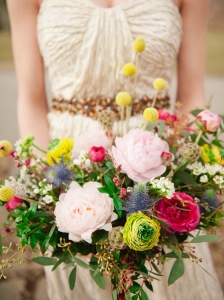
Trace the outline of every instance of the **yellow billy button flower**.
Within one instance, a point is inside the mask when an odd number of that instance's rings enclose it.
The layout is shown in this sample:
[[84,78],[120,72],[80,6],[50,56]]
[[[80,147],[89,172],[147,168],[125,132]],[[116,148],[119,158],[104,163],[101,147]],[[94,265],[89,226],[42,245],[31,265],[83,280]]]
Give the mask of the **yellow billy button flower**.
[[0,200],[6,202],[7,202],[12,199],[12,198],[14,195],[14,191],[12,187],[8,186],[4,186],[0,188]]
[[146,47],[146,43],[144,39],[141,37],[137,38],[134,42],[133,47],[136,52],[142,52],[144,51]]
[[121,92],[117,94],[115,100],[117,104],[117,105],[121,106],[125,106],[123,107],[130,105],[132,100],[132,98],[130,94],[126,92]]
[[134,213],[132,214],[128,217],[123,230],[123,232],[122,230],[124,242],[128,245],[128,247],[136,251],[145,251],[151,249],[158,243],[160,234],[160,225],[157,221],[150,218],[139,211],[138,213]]
[[162,78],[158,78],[154,80],[153,85],[156,90],[161,90],[165,89],[166,85],[166,81]]
[[1,140],[3,141],[0,141],[0,157],[6,157],[13,148],[12,149],[12,145],[9,141],[5,140]]
[[158,110],[152,107],[149,107],[145,109],[143,113],[143,117],[149,122],[156,122],[154,121],[158,120],[159,116]]
[[123,66],[123,71],[124,75],[129,76],[131,76],[135,74],[136,72],[136,66],[132,63],[128,63]]

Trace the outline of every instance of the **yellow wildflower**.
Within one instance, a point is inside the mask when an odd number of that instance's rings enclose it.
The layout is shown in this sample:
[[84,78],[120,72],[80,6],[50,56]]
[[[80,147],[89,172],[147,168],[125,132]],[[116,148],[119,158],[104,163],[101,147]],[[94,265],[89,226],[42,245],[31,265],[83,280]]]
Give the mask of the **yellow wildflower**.
[[146,47],[146,43],[144,39],[141,37],[137,38],[134,42],[133,47],[136,52],[142,52],[144,51]]
[[74,140],[67,138],[62,138],[61,140],[57,139],[56,139],[53,141],[52,142],[48,148],[48,150],[46,160],[47,163],[52,166],[53,165],[56,163],[60,163],[63,159],[63,162],[67,163],[70,159],[74,143]]
[[130,105],[132,100],[132,98],[130,94],[126,92],[121,92],[117,94],[115,100],[117,104],[117,105],[121,106],[125,106],[123,107]]
[[166,81],[162,78],[158,78],[154,80],[153,84],[154,88],[158,90],[162,90],[165,89],[166,85]]
[[123,66],[123,71],[124,75],[129,76],[131,76],[135,74],[136,72],[136,66],[132,63],[128,63]]
[[1,140],[3,141],[0,141],[0,157],[6,157],[13,148],[12,149],[12,145],[9,141],[5,140]]
[[145,109],[143,113],[143,117],[149,122],[156,122],[154,121],[158,120],[159,116],[158,110],[152,107],[149,107]]
[[205,163],[212,164],[224,164],[224,160],[221,155],[221,148],[215,145],[211,145],[205,144],[204,145],[200,147],[201,151],[201,157]]
[[7,201],[11,200],[14,195],[14,191],[12,187],[8,186],[2,186],[0,189],[0,200],[5,202],[9,202]]

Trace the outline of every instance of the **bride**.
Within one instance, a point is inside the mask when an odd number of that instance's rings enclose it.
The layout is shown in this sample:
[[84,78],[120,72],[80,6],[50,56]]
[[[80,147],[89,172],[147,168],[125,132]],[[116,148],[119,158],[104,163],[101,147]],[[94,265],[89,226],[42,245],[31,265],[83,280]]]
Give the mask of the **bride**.
[[[7,0],[11,23],[15,63],[18,81],[18,113],[20,133],[22,137],[32,132],[35,136],[37,143],[45,149],[52,138],[60,137],[75,137],[84,131],[97,129],[98,123],[92,117],[92,111],[89,105],[95,96],[103,95],[112,99],[117,92],[130,89],[120,71],[125,63],[133,61],[133,51],[131,46],[135,38],[142,36],[146,41],[147,47],[140,59],[138,84],[134,96],[140,100],[145,94],[149,99],[153,97],[152,81],[157,77],[163,77],[168,84],[163,96],[162,102],[166,107],[173,67],[178,60],[178,81],[177,100],[182,103],[182,111],[187,112],[195,108],[203,108],[205,104],[205,98],[203,88],[205,52],[206,24],[209,7],[209,0],[18,0]],[[222,292],[219,284],[197,266],[188,262],[184,276],[168,289],[167,282],[168,266],[165,270],[164,280],[154,284],[155,293],[148,292],[150,299],[169,300],[189,299],[194,300],[223,300]],[[49,298],[56,300],[78,300],[82,299],[95,300],[111,300],[109,283],[106,291],[102,291],[95,286],[86,270],[80,270],[77,275],[76,287],[74,291],[69,291],[67,280],[67,271],[60,270],[52,272],[46,268]],[[216,277],[207,244],[198,247],[198,252],[203,258],[205,267],[212,275]],[[51,111],[49,113],[45,94],[44,73],[44,67],[48,72],[51,90],[54,100]],[[70,114],[68,109],[78,110],[78,104],[82,114]],[[131,121],[133,125],[138,122],[138,116],[134,116]],[[61,102],[65,103],[63,111],[58,110]]]

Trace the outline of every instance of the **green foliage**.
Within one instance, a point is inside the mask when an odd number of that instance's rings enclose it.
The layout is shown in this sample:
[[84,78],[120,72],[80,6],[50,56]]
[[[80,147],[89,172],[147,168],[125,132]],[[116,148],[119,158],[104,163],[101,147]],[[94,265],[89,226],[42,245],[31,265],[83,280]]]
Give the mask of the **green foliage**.
[[220,237],[216,235],[208,234],[210,235],[206,235],[198,236],[196,237],[191,240],[191,243],[196,243],[209,242],[213,242],[219,240]]
[[42,257],[37,257],[33,258],[33,260],[34,262],[43,266],[48,266],[55,265],[56,261],[57,262],[56,258],[51,257],[47,257],[41,256]]
[[76,278],[76,265],[71,272],[69,276],[69,286],[71,290],[73,290],[75,286]]
[[173,265],[171,270],[170,273],[168,280],[168,285],[169,285],[173,284],[176,280],[182,276],[183,276],[184,272],[184,264],[182,258],[178,258]]

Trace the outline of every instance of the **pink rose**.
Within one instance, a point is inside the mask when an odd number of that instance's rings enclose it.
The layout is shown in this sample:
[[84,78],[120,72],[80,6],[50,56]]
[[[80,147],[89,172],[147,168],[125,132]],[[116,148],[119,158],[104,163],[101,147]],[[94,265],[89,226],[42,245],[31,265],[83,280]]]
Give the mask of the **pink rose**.
[[11,211],[17,208],[19,204],[20,204],[24,201],[22,200],[21,199],[14,196],[13,196],[11,200],[10,200],[6,203],[5,208],[9,211]]
[[156,207],[156,213],[157,217],[166,222],[170,227],[165,229],[170,232],[175,231],[182,233],[183,232],[189,232],[195,229],[200,219],[200,212],[199,207],[193,198],[186,194],[181,192],[176,192],[171,199],[163,198],[159,201]]
[[69,233],[69,239],[75,242],[78,242],[83,239],[91,244],[91,236],[93,232],[99,229],[103,229],[109,232],[112,228],[111,222],[118,216],[113,212],[114,207],[112,198],[110,198],[108,194],[99,192],[98,188],[103,186],[97,182],[89,182],[85,184],[81,187],[78,183],[72,182],[69,189],[67,193],[60,194],[59,200],[56,204],[56,207],[54,213],[56,217],[56,223],[60,232],[64,232]]
[[89,151],[88,154],[90,158],[93,162],[100,162],[104,160],[106,153],[104,148],[100,146],[100,147],[93,146]]
[[79,136],[75,138],[75,146],[74,144],[72,156],[74,158],[78,158],[79,156],[81,151],[85,151],[87,153],[91,147],[95,146],[98,147],[102,146],[106,150],[110,148],[110,142],[106,134],[103,130],[96,130],[92,131],[88,131]]
[[169,152],[169,147],[166,141],[164,141],[158,137],[158,135],[151,132],[145,131],[141,129],[132,129],[125,135],[121,138],[117,137],[115,140],[116,148],[114,145],[112,151],[113,158],[117,168],[120,164],[122,172],[127,174],[129,178],[137,182],[147,183],[154,177],[160,176],[165,172],[166,168],[163,164],[162,155],[163,152]]
[[196,119],[196,123],[200,129],[208,133],[213,133],[217,131],[220,126],[221,122],[221,120],[219,116],[213,113],[209,110],[205,110],[203,111],[197,115]]
[[173,122],[177,121],[177,117],[174,115],[170,114],[170,113],[163,110],[158,110],[159,115],[159,119],[162,120],[166,121],[167,120],[169,119]]

